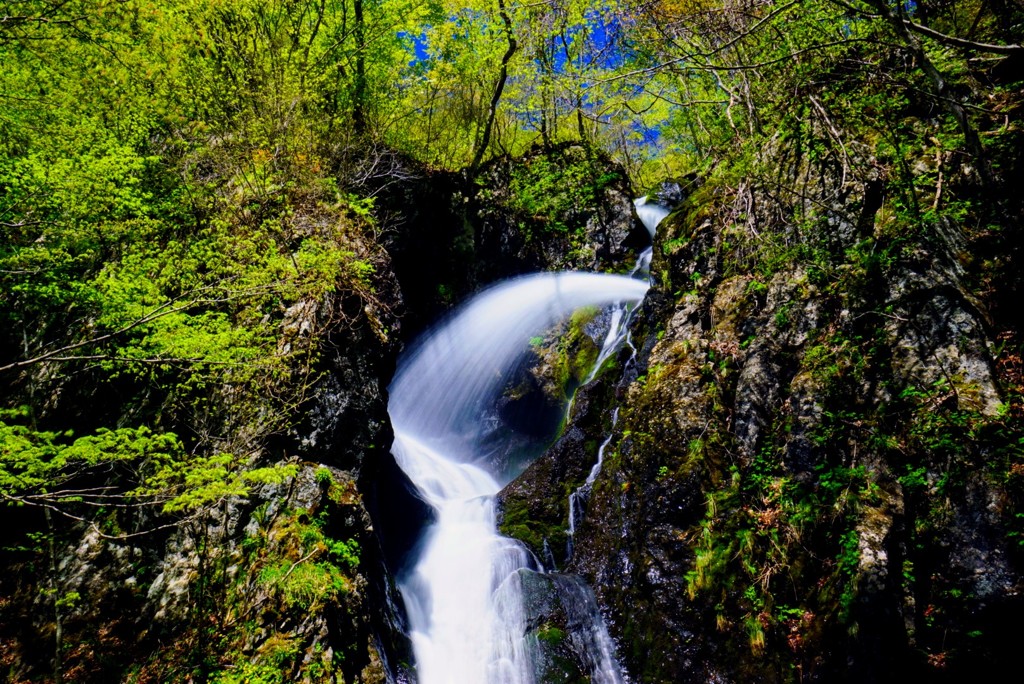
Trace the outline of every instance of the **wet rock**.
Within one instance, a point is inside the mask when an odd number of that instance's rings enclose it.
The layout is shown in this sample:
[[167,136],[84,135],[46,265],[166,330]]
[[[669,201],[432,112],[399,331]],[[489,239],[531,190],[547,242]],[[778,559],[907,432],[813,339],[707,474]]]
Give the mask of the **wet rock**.
[[612,656],[615,646],[610,641],[593,593],[579,577],[555,573],[540,574],[527,570],[520,570],[518,579],[521,583],[526,624],[527,647],[534,670],[535,681],[557,683],[597,681],[614,681],[603,677],[614,677],[620,674],[619,668]]
[[689,174],[680,179],[663,181],[647,193],[647,200],[669,208],[674,208],[678,206],[701,184],[700,179],[696,174]]
[[594,401],[594,393],[608,392],[607,385],[584,387],[577,393],[573,403],[573,425],[565,431],[555,444],[529,466],[525,472],[502,490],[498,496],[499,526],[503,533],[519,539],[528,545],[536,557],[545,560],[550,556],[556,567],[564,567],[566,559],[569,527],[568,495],[584,483],[596,459],[601,440],[587,434],[599,434],[602,425],[609,426],[610,416],[603,412],[604,402]]
[[[858,249],[872,255],[884,247],[863,241],[880,200],[870,182],[836,187],[825,177],[815,264],[797,259],[758,271],[745,251],[765,239],[802,240],[801,226],[775,224],[772,239],[709,217],[707,188],[687,197],[659,230],[651,269],[658,279],[633,324],[637,364],[624,370],[615,392],[591,392],[590,413],[622,407],[602,471],[585,501],[565,570],[581,574],[594,589],[628,672],[641,681],[787,681],[795,670],[807,681],[891,681],[892,676],[923,676],[935,662],[963,673],[984,665],[986,654],[1012,657],[996,624],[1018,601],[1022,577],[1006,538],[1016,507],[989,456],[1006,448],[1005,400],[993,361],[992,317],[968,286],[970,237],[954,223],[939,221],[929,242],[884,265],[850,258]],[[606,437],[605,427],[582,414],[570,421],[562,439],[502,495],[517,517],[509,533],[564,528],[568,513],[552,480],[580,473],[579,445]]]

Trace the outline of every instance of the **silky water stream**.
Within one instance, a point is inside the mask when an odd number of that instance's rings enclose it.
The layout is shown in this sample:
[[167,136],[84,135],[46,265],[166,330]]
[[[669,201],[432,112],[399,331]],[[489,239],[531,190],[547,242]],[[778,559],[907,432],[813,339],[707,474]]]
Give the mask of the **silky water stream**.
[[[537,274],[510,280],[483,291],[426,334],[401,358],[390,392],[389,411],[396,434],[392,450],[397,462],[435,514],[414,552],[414,558],[398,580],[408,618],[419,684],[530,684],[536,680],[535,645],[529,642],[522,576],[542,569],[522,544],[498,534],[494,496],[518,474],[517,468],[496,455],[493,407],[529,348],[530,341],[578,309],[593,306],[613,308],[601,355],[601,362],[624,341],[629,308],[642,299],[649,286],[645,280],[625,276],[569,272]],[[591,591],[584,584],[556,578],[563,595],[570,595],[571,610],[589,611],[587,627],[572,636],[593,682],[612,684],[623,681],[612,648]],[[651,255],[647,252],[636,269],[645,271]]]

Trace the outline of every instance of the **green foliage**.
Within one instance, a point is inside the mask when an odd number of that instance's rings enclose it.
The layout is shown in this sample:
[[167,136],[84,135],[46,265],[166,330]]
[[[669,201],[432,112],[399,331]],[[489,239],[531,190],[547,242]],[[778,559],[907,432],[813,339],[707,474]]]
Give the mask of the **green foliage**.
[[[77,504],[103,505],[115,502],[118,497],[125,502],[158,503],[165,514],[188,511],[220,502],[227,498],[247,496],[253,486],[280,483],[296,474],[297,466],[293,464],[268,467],[250,467],[243,460],[229,454],[203,456],[187,454],[176,434],[154,432],[146,427],[97,430],[95,434],[74,438],[71,432],[57,433],[34,430],[23,424],[28,409],[0,411],[0,497],[10,503],[60,507],[69,512]],[[84,478],[106,473],[108,483],[98,487],[80,488],[73,486]]]
[[[538,239],[549,233],[566,235],[574,247],[581,247],[583,227],[578,218],[588,208],[593,207],[597,197],[611,183],[617,179],[617,174],[607,172],[606,165],[579,148],[566,148],[549,154],[536,154],[525,157],[524,162],[514,165],[508,187],[510,208],[522,216],[528,239]],[[533,234],[533,226],[537,226],[541,234]]]
[[323,467],[318,467],[315,472],[314,475],[316,482],[322,486],[330,486],[333,482],[333,477],[330,469]]
[[287,607],[308,611],[348,591],[348,581],[337,567],[327,562],[317,562],[303,561],[292,563],[283,561],[266,567],[260,573],[259,582],[279,595]]
[[[551,159],[545,155],[538,155],[528,159],[526,164],[515,166],[509,189],[512,195],[511,206],[529,216],[542,217],[557,216],[564,213],[566,208],[593,201],[595,190],[601,187],[601,179],[595,179],[593,183],[589,182],[594,170],[583,159],[564,166],[559,159]],[[566,226],[558,221],[551,228],[562,233],[566,230]]]
[[[394,34],[377,32],[363,47],[371,54],[365,76],[381,88],[355,94],[350,3],[282,5],[233,0],[213,6],[193,2],[137,0],[100,6],[87,2],[53,3],[28,1],[0,27],[0,304],[0,379],[19,389],[10,402],[32,402],[33,422],[6,412],[1,419],[0,490],[7,501],[60,503],[66,511],[85,502],[63,491],[87,475],[104,472],[104,484],[137,503],[158,503],[166,513],[190,512],[295,474],[295,467],[266,468],[255,458],[269,437],[286,429],[316,379],[318,330],[343,322],[325,316],[319,304],[334,295],[372,300],[377,277],[371,199],[338,184],[339,146],[358,107],[369,115],[374,102],[386,102],[392,68],[406,59]],[[80,427],[89,436],[73,438],[60,421],[68,406],[41,407],[40,397],[61,395],[62,379],[76,374],[107,407]],[[388,13],[403,3],[368,4],[364,29],[391,21]],[[383,337],[387,331],[373,318],[374,331]]]
[[[492,1],[459,5],[388,0],[354,3],[162,0],[115,2],[24,0],[0,20],[0,306],[0,495],[7,503],[49,505],[74,514],[107,495],[185,515],[295,475],[297,466],[266,467],[260,456],[272,436],[283,433],[317,379],[317,334],[346,320],[324,320],[325,302],[353,298],[357,315],[383,339],[389,332],[374,317],[380,263],[375,203],[364,188],[381,179],[375,151],[389,144],[433,165],[461,168],[479,146],[509,30],[518,44],[497,109],[489,154],[517,154],[541,142],[550,153],[532,155],[509,179],[509,203],[532,240],[554,237],[580,247],[582,211],[613,181],[589,155],[614,154],[636,181],[696,170],[705,183],[691,198],[693,226],[714,225],[719,241],[697,255],[698,233],[682,230],[661,244],[666,291],[697,298],[721,276],[749,275],[748,293],[762,304],[781,272],[800,268],[799,296],[771,312],[777,329],[794,337],[805,297],[824,297],[823,309],[854,310],[873,295],[891,267],[931,258],[939,229],[1009,235],[978,191],[988,173],[1011,176],[1022,136],[1016,115],[1019,86],[999,63],[921,34],[912,41],[886,15],[887,3],[739,3],[728,0],[605,1],[507,5],[508,24]],[[680,463],[708,469],[707,511],[697,531],[689,590],[737,613],[754,649],[803,607],[850,606],[858,556],[857,516],[880,502],[887,475],[921,514],[921,535],[941,512],[925,506],[933,495],[954,499],[974,474],[1006,488],[1011,541],[1024,540],[1024,443],[1017,414],[981,415],[961,377],[926,387],[890,387],[892,404],[872,411],[857,403],[866,370],[889,362],[852,323],[824,319],[793,368],[822,391],[821,420],[804,434],[786,414],[774,417],[753,454],[730,455],[733,472],[712,460],[728,436],[710,434],[673,444],[650,428],[631,435],[638,450],[668,449],[655,476],[676,478]],[[326,522],[295,522],[281,541],[258,535],[246,543],[262,584],[290,610],[319,605],[347,592],[345,572],[359,564],[359,544],[329,537]],[[946,35],[998,44],[1020,43],[1021,10],[1014,5],[974,2],[931,4],[913,18]],[[596,355],[579,317],[557,344],[530,343],[549,358],[557,393],[583,378]],[[279,681],[297,653],[283,641],[271,652],[234,657],[213,681]],[[729,356],[709,353],[698,361],[700,380],[716,413],[726,414]],[[807,438],[819,462],[797,480],[782,461],[792,436]],[[803,563],[827,579],[793,597],[783,578]],[[654,391],[676,368],[653,364],[636,384],[654,409]],[[876,473],[857,459],[857,448],[894,460],[893,473]],[[95,417],[70,410],[76,385],[98,398]],[[507,521],[540,541],[559,531],[531,528],[522,511],[510,511]],[[351,496],[320,470],[313,476],[333,500]],[[684,257],[715,262],[674,273]],[[978,256],[967,251],[949,255],[965,269]],[[877,183],[878,209],[861,195]],[[636,458],[616,449],[609,461]],[[596,32],[595,17],[615,18]],[[899,315],[881,305],[873,316]]]
[[243,662],[230,669],[214,673],[209,680],[212,684],[282,684],[286,681],[284,671],[277,665],[247,662]]
[[325,514],[310,521],[303,512],[292,512],[274,534],[278,556],[271,555],[260,570],[258,582],[279,597],[287,609],[314,610],[336,600],[350,591],[351,582],[346,572],[356,570],[360,561],[360,548],[356,539],[338,540],[327,536],[328,520]]
[[289,675],[301,653],[301,639],[274,634],[262,644],[255,657],[248,657],[242,653],[231,653],[232,663],[222,670],[211,674],[209,680],[213,684],[283,684],[291,679]]
[[96,495],[103,499],[104,490],[77,490],[69,486],[76,480],[92,472],[105,470],[114,465],[122,465],[136,471],[153,468],[155,464],[182,458],[182,446],[176,435],[169,433],[156,433],[144,426],[138,428],[100,429],[94,434],[75,438],[71,432],[58,433],[35,430],[24,424],[30,409],[24,407],[16,410],[0,410],[0,497],[10,502],[49,505],[61,503],[76,503]]
[[294,464],[265,467],[247,467],[244,461],[230,454],[217,454],[209,456],[194,456],[189,458],[167,459],[134,494],[138,496],[165,497],[164,512],[170,513],[192,510],[220,502],[228,498],[247,496],[253,486],[269,484],[280,484],[297,473],[298,466]]
[[[875,474],[863,465],[821,462],[815,469],[814,481],[795,477],[782,462],[785,441],[793,426],[780,416],[765,428],[767,438],[759,451],[740,468],[733,466],[730,479],[708,493],[706,514],[696,531],[693,566],[686,576],[690,598],[723,595],[731,609],[743,615],[741,622],[747,642],[753,653],[762,653],[773,630],[784,622],[813,620],[814,615],[834,613],[843,624],[852,620],[850,610],[856,595],[860,554],[856,525],[863,510],[880,504],[880,493]],[[798,590],[792,583],[792,572],[822,562],[805,553],[812,543],[817,554],[830,553],[834,555],[818,568],[823,575],[816,586]]]
[[860,560],[859,536],[856,530],[849,530],[842,535],[839,542],[840,550],[837,560],[838,570],[840,574],[844,576],[843,588],[839,598],[840,616],[845,619],[849,617],[849,612],[856,597],[857,584],[856,580],[857,570]]

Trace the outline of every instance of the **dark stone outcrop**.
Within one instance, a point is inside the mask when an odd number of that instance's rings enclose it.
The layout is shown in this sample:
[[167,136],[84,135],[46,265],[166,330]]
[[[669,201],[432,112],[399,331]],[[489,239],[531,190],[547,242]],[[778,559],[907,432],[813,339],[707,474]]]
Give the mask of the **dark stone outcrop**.
[[[341,286],[318,301],[298,301],[284,313],[278,344],[283,353],[297,346],[320,348],[319,379],[297,411],[289,432],[270,437],[251,462],[296,469],[282,483],[257,486],[245,497],[229,496],[178,515],[161,515],[127,505],[123,515],[105,517],[98,526],[55,520],[54,558],[62,605],[65,682],[120,681],[131,668],[136,682],[187,681],[192,675],[182,668],[195,667],[197,676],[242,662],[276,661],[292,673],[335,670],[344,681],[381,682],[400,675],[409,652],[399,610],[389,610],[395,591],[361,493],[369,474],[379,472],[391,440],[386,389],[398,349],[400,294],[385,253],[369,241],[351,245],[357,254],[375,266],[374,295],[370,300]],[[52,672],[54,610],[42,572],[32,572],[32,566],[47,562],[43,545],[34,551],[4,548],[0,560],[8,566],[0,581],[0,677],[13,682],[34,681]],[[78,389],[64,391],[58,386],[51,411],[89,417],[90,409]],[[18,530],[44,527],[38,510],[25,512],[26,523],[6,529],[11,544],[23,544]],[[91,418],[139,409],[139,402],[123,401],[98,406]],[[305,588],[287,582],[304,571],[310,573]]]
[[638,253],[649,241],[632,208],[632,192],[624,172],[601,153],[576,144],[565,144],[550,148],[536,148],[521,158],[499,158],[484,166],[474,181],[477,187],[472,202],[475,215],[471,220],[476,228],[477,250],[474,266],[479,283],[538,270],[626,270],[632,266]]
[[526,625],[525,641],[536,681],[552,684],[566,684],[589,681],[596,668],[607,668],[611,666],[608,660],[612,647],[602,626],[600,613],[593,593],[579,576],[556,573],[538,573],[528,570],[520,570],[518,580],[521,586]]
[[[787,214],[769,192],[739,198],[708,184],[690,194],[658,230],[652,269],[656,281],[633,325],[637,365],[604,375],[585,391],[561,439],[502,494],[506,530],[536,548],[545,541],[558,549],[568,516],[567,495],[594,462],[597,444],[608,435],[611,407],[621,406],[601,471],[577,526],[571,559],[556,557],[559,569],[584,576],[597,593],[629,674],[639,681],[896,681],[909,676],[951,681],[1009,666],[1015,655],[1004,636],[1006,617],[1020,608],[1024,578],[1017,542],[1022,501],[1013,402],[1003,389],[1021,374],[996,357],[999,340],[1017,340],[1017,318],[997,289],[978,290],[974,283],[998,280],[1014,292],[1019,285],[1002,260],[966,254],[991,254],[990,235],[940,217],[908,247],[906,235],[890,236],[876,215],[885,200],[874,176],[840,186],[834,168],[807,171],[820,215],[811,238],[800,227],[770,218]],[[751,228],[720,220],[733,202],[760,208],[766,217],[745,217]],[[782,259],[760,250],[773,239],[794,247],[806,257]],[[1009,221],[1004,209],[991,220]]]
[[538,271],[555,270],[628,270],[650,240],[633,211],[631,190],[624,171],[602,153],[576,144],[566,144],[548,148],[538,147],[519,158],[501,157],[484,164],[475,176],[432,170],[408,160],[400,161],[400,181],[371,185],[367,191],[377,197],[377,208],[384,230],[382,237],[402,288],[405,304],[403,328],[407,341],[455,304],[494,281]]
[[602,440],[598,436],[610,430],[610,416],[605,409],[608,403],[608,397],[593,398],[594,393],[606,389],[606,382],[583,387],[577,392],[573,402],[571,424],[556,442],[539,458],[528,467],[527,472],[504,488],[499,495],[498,500],[501,517],[498,525],[504,534],[515,537],[526,543],[537,557],[558,569],[565,566],[567,552],[569,524],[567,503],[569,495],[584,483],[591,468]]

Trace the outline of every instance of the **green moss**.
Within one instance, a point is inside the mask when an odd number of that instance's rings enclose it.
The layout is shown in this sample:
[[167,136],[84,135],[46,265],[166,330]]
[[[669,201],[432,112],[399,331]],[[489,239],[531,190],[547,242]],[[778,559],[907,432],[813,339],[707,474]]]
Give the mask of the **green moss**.
[[580,248],[585,240],[585,222],[579,219],[587,209],[594,206],[597,198],[611,183],[622,180],[618,172],[608,170],[608,164],[582,147],[571,146],[524,158],[521,163],[513,167],[509,187],[509,207],[522,217],[519,223],[528,241],[539,240],[552,233],[567,236],[573,248]]
[[569,320],[543,337],[531,338],[531,347],[539,362],[534,368],[534,374],[539,378],[546,393],[556,402],[563,401],[575,391],[590,373],[600,353],[600,347],[585,331],[585,326],[592,321],[600,311],[595,307],[585,307],[573,313]]
[[537,638],[542,641],[552,645],[560,645],[566,639],[566,634],[563,630],[545,623],[537,632]]
[[[499,527],[502,534],[519,540],[526,544],[539,556],[543,555],[545,539],[552,549],[565,549],[568,538],[566,531],[568,525],[567,520],[563,520],[556,524],[548,524],[532,518],[530,514],[527,502],[520,500],[511,500],[506,502],[506,507],[503,513],[502,521]],[[560,507],[564,506],[564,501],[559,503]]]

